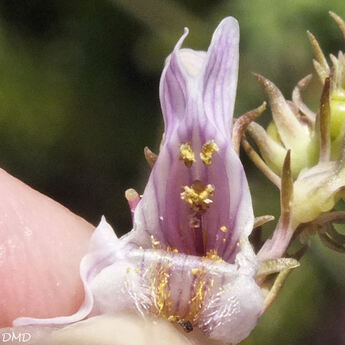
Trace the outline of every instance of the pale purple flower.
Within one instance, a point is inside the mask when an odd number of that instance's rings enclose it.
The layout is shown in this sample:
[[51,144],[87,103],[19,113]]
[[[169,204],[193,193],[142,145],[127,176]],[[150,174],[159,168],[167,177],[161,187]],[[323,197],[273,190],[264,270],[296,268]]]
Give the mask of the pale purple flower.
[[134,210],[133,230],[119,240],[104,217],[93,235],[88,253],[83,259],[81,265],[81,275],[85,288],[85,300],[78,312],[73,315],[47,319],[20,318],[14,321],[14,326],[33,325],[69,324],[95,315],[118,312],[135,311],[144,315],[155,315],[180,324],[188,331],[192,327],[197,328],[211,339],[226,343],[237,343],[249,335],[262,311],[263,297],[255,279],[258,262],[248,240],[254,220],[250,194],[242,165],[232,146],[231,139],[232,118],[237,84],[239,31],[238,22],[230,17],[223,20],[215,32],[208,51],[203,52],[180,48],[188,32],[187,28],[168,59],[161,78],[160,96],[165,125],[165,134],[158,157],[141,200],[134,199],[129,202]]

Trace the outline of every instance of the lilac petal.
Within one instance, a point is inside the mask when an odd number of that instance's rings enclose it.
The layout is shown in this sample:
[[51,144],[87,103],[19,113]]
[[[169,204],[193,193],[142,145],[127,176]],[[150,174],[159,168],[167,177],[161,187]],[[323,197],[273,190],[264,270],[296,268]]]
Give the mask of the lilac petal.
[[232,122],[232,117],[234,108],[237,85],[238,67],[239,53],[238,49],[239,41],[239,28],[237,20],[229,16],[222,21],[214,33],[211,44],[209,48],[207,62],[204,74],[203,93],[205,111],[208,117],[214,119],[217,123],[217,128],[223,130],[225,136],[230,133]]
[[172,128],[174,120],[183,115],[187,100],[186,101],[187,88],[185,74],[185,72],[178,57],[178,52],[184,40],[188,34],[188,30],[186,27],[184,33],[176,45],[172,54],[168,57],[165,68],[162,73],[160,85],[160,97],[162,110],[167,134],[168,127]]
[[[122,243],[116,237],[110,226],[103,220],[97,228],[91,240],[90,250],[81,265],[81,274],[84,275],[85,302],[77,313],[72,316],[46,319],[21,318],[14,321],[15,326],[33,325],[37,326],[46,325],[61,325],[79,321],[86,317],[110,313],[117,313],[135,311],[145,315],[154,315],[168,319],[173,322],[177,322],[176,316],[188,320],[210,338],[224,342],[236,343],[246,337],[254,327],[262,308],[262,296],[259,288],[255,282],[256,260],[248,243],[241,244],[241,253],[237,257],[235,263],[231,265],[221,260],[214,260],[156,249],[145,250],[123,247]],[[163,277],[168,277],[165,285]]]
[[183,48],[179,50],[179,59],[185,71],[186,72],[187,72],[190,77],[197,77],[200,73],[201,72],[207,58],[207,53],[203,51],[196,51],[192,49],[187,48]]
[[[237,21],[232,18],[225,18],[214,33],[210,47],[207,53],[180,48],[187,31],[178,42],[166,65],[162,75],[160,93],[165,125],[165,138],[142,199],[136,209],[134,217],[134,229],[127,239],[130,243],[150,249],[152,240],[157,241],[165,248],[176,248],[183,253],[202,256],[215,249],[221,257],[228,261],[233,261],[237,251],[237,245],[242,237],[246,238],[252,229],[253,217],[250,195],[242,165],[231,144],[231,127],[237,79],[239,31]],[[195,181],[201,181],[204,186],[210,185],[214,192],[210,199],[212,203],[204,212],[197,212],[180,196],[184,189],[192,186]],[[206,143],[215,143],[217,149],[211,152],[212,161],[205,163],[200,155]],[[189,145],[194,154],[194,159],[182,161],[180,155],[181,145]]]
[[237,344],[241,341],[249,336],[250,332],[254,329],[261,314],[262,308],[262,296],[259,289],[250,277],[244,275],[240,275],[235,279],[222,287],[220,291],[210,300],[206,306],[200,322],[202,325],[201,329],[206,334],[211,338],[226,344]]
[[[155,315],[176,322],[175,316],[189,321],[209,338],[225,343],[231,343],[235,344],[247,337],[254,327],[262,311],[263,299],[261,292],[255,281],[256,266],[256,259],[248,242],[244,240],[240,246],[240,252],[237,256],[234,264],[229,264],[221,260],[209,260],[204,258],[156,249],[143,250],[128,248],[127,254],[115,258],[113,264],[106,267],[88,283],[94,295],[95,306],[91,315],[133,310],[139,311],[143,315]],[[203,296],[198,301],[198,296]]]

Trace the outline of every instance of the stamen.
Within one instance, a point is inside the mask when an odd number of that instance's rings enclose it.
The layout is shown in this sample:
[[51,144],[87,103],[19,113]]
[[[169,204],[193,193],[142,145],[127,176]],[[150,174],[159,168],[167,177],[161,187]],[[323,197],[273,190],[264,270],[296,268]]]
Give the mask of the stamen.
[[186,143],[181,145],[180,148],[180,154],[179,159],[184,161],[186,167],[190,168],[195,161],[195,156],[193,151],[189,142]]
[[210,165],[212,164],[212,157],[214,152],[218,152],[219,151],[219,147],[218,146],[214,141],[215,140],[208,140],[202,147],[202,149],[200,153],[200,157],[204,164],[209,166]]
[[195,212],[199,212],[204,213],[212,202],[210,198],[213,194],[214,190],[213,186],[209,184],[205,186],[201,181],[197,180],[193,182],[192,187],[184,186],[184,192],[181,193],[181,199],[186,201]]

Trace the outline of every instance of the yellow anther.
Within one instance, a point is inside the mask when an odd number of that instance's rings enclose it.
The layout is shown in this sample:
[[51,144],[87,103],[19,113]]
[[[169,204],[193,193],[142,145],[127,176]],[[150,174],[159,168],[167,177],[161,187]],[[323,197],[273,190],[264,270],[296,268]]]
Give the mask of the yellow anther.
[[215,261],[216,263],[220,263],[224,261],[223,260],[218,254],[217,250],[216,249],[212,249],[210,250],[206,253],[205,258]]
[[226,233],[228,230],[226,226],[221,226],[220,229],[222,232]]
[[212,157],[214,152],[218,152],[219,151],[219,147],[218,146],[214,141],[215,140],[208,140],[202,147],[202,149],[200,153],[200,157],[204,164],[207,165],[211,165],[212,163]]
[[193,151],[189,142],[186,143],[181,145],[180,148],[180,154],[179,159],[184,161],[185,164],[189,169],[192,165],[194,161],[195,163],[195,156]]
[[186,201],[195,212],[205,212],[209,206],[213,202],[210,198],[213,194],[214,190],[213,186],[209,184],[205,186],[201,181],[197,180],[193,182],[192,186],[184,186],[184,192],[181,193],[181,199]]

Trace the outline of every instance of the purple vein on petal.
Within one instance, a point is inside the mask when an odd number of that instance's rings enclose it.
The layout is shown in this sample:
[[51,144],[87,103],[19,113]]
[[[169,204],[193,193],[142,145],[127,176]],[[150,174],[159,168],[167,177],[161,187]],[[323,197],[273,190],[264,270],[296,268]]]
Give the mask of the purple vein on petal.
[[[236,89],[238,68],[238,53],[239,31],[237,21],[232,18],[227,18],[221,23],[213,36],[209,50],[206,54],[180,49],[188,31],[186,30],[176,45],[171,55],[167,60],[160,83],[160,94],[165,125],[165,139],[142,199],[135,213],[134,222],[134,232],[131,236],[137,238],[142,246],[149,246],[150,241],[140,238],[147,233],[140,228],[144,227],[156,239],[162,242],[162,246],[175,248],[184,253],[202,256],[211,250],[219,250],[226,259],[232,259],[234,250],[243,234],[248,235],[248,230],[241,227],[249,228],[253,217],[248,187],[242,175],[243,168],[231,145],[230,131],[232,120]],[[184,187],[192,188],[194,181],[200,181],[204,186],[211,185],[214,190],[211,196],[212,204],[202,211],[192,211],[192,206],[180,198]],[[211,163],[206,166],[199,156],[203,146],[208,142],[215,142],[218,148],[213,154]],[[181,144],[189,144],[195,155],[195,161],[187,168],[179,157]],[[198,223],[197,227],[191,225],[190,219]],[[223,228],[227,229],[224,234],[219,231]],[[248,208],[247,215],[241,209]],[[238,212],[242,218],[237,222]],[[192,66],[194,60],[196,65]]]

